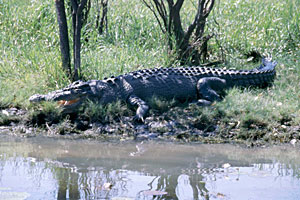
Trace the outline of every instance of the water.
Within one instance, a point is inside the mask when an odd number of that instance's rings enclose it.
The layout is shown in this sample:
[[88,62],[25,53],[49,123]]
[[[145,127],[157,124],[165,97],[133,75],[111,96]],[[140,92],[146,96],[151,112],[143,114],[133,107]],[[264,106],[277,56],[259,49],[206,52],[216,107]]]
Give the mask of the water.
[[83,140],[61,140],[42,138],[16,138],[5,136],[0,136],[0,199],[107,199],[120,200],[143,199],[239,199],[300,199],[300,151],[298,147],[286,146],[281,146],[265,148],[248,149],[232,145],[190,145],[148,142],[144,143],[107,143]]

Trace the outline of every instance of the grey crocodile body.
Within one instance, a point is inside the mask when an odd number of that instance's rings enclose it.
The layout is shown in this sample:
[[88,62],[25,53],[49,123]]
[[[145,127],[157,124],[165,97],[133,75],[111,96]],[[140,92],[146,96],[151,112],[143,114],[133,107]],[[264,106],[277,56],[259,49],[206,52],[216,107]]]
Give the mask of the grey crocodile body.
[[226,89],[234,87],[247,87],[251,86],[258,87],[265,87],[271,85],[276,75],[275,67],[278,62],[273,62],[269,59],[263,59],[263,63],[257,68],[250,70],[241,70],[221,69],[195,66],[193,67],[161,68],[145,69],[128,73],[123,75],[102,80],[91,80],[86,82],[80,81],[75,82],[63,89],[54,91],[44,95],[36,94],[29,98],[30,102],[51,101],[57,101],[64,106],[65,112],[71,112],[76,110],[87,99],[104,105],[118,100],[122,100],[132,105],[137,106],[136,119],[143,120],[149,108],[147,100],[154,96],[163,98],[167,100],[173,99],[184,100],[198,100],[198,104],[203,105],[210,105],[213,101],[217,101],[221,100],[221,95]]

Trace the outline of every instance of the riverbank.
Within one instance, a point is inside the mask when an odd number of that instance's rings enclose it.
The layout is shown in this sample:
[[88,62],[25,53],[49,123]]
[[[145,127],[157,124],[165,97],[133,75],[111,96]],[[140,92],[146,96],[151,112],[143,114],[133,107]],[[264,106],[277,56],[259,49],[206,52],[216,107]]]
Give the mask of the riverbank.
[[[299,143],[299,136],[300,126],[296,126],[292,124],[286,119],[282,119],[282,123],[275,127],[253,119],[235,121],[226,117],[226,115],[216,104],[210,107],[201,107],[193,105],[166,106],[166,110],[157,110],[153,109],[143,123],[134,122],[133,117],[134,111],[119,102],[113,105],[115,110],[106,111],[104,115],[91,118],[84,114],[90,110],[86,109],[82,112],[72,116],[60,114],[60,107],[54,107],[50,110],[28,111],[15,108],[8,108],[0,110],[0,134],[4,134],[15,135],[21,137],[27,137],[44,136],[57,138],[80,139],[91,139],[109,141],[142,141],[146,140],[165,141],[189,143],[231,143],[242,144],[250,147],[284,143],[289,143],[294,144]],[[118,112],[121,108],[124,112]]]
[[[207,32],[216,34],[208,43],[209,61],[224,61],[216,68],[251,69],[258,66],[262,55],[271,54],[278,63],[276,68],[277,76],[272,87],[265,89],[247,89],[241,90],[236,88],[229,90],[223,101],[215,103],[213,106],[204,108],[191,105],[175,105],[171,102],[156,101],[144,124],[132,123],[134,112],[125,105],[119,103],[105,107],[89,104],[76,115],[70,116],[63,116],[57,104],[49,103],[34,105],[27,100],[33,94],[42,94],[65,87],[71,82],[65,75],[61,67],[58,31],[54,2],[13,0],[0,4],[0,123],[1,131],[28,137],[40,134],[56,137],[83,138],[114,138],[119,140],[156,139],[176,141],[213,143],[226,142],[242,142],[250,146],[268,143],[283,143],[300,140],[300,62],[300,30],[298,13],[300,13],[300,0],[240,1],[231,0],[218,2],[207,23]],[[112,1],[108,11],[108,31],[100,36],[93,26],[95,18],[91,17],[84,28],[86,34],[82,43],[82,75],[84,80],[96,79],[100,80],[106,77],[115,76],[139,69],[158,67],[169,67],[180,66],[175,60],[174,52],[168,50],[166,41],[151,11],[139,0],[132,1]],[[185,10],[189,13],[196,13],[194,5],[186,1]],[[192,19],[189,14],[182,15],[186,25],[190,24]],[[92,6],[91,14],[96,14],[96,9]],[[71,22],[70,12],[67,19]]]

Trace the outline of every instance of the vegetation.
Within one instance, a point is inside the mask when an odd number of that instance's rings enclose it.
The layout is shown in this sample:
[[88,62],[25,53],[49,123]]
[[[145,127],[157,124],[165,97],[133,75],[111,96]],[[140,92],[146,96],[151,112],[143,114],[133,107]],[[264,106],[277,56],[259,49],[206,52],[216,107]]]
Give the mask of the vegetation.
[[[277,141],[288,141],[292,139],[300,139],[299,129],[300,119],[300,84],[300,66],[299,62],[300,50],[300,23],[298,14],[300,13],[300,0],[291,0],[281,1],[277,0],[253,1],[226,0],[216,2],[213,10],[208,18],[206,32],[216,34],[208,43],[208,51],[209,61],[226,60],[220,67],[247,69],[258,65],[257,61],[260,56],[270,54],[278,61],[277,72],[277,78],[273,86],[265,90],[255,89],[236,89],[230,90],[224,100],[208,108],[194,107],[194,105],[171,108],[162,113],[155,110],[150,113],[150,118],[157,121],[168,120],[177,120],[180,124],[175,126],[183,132],[178,138],[186,138],[191,124],[199,130],[209,133],[215,131],[222,140]],[[14,107],[21,108],[29,111],[32,121],[42,114],[31,113],[37,110],[43,110],[50,115],[45,122],[55,120],[60,112],[51,110],[58,106],[40,105],[30,105],[28,99],[32,94],[43,93],[61,88],[70,83],[61,66],[61,62],[59,42],[59,33],[54,2],[50,1],[0,0],[0,108]],[[168,40],[161,32],[160,28],[152,12],[139,0],[131,1],[110,1],[107,16],[107,31],[100,35],[95,27],[97,17],[90,17],[83,28],[81,56],[81,72],[84,79],[101,79],[107,76],[116,75],[143,68],[174,66],[178,65],[175,59],[176,55],[168,50],[167,44]],[[106,109],[113,117],[105,118],[106,112],[102,112],[102,116],[95,112],[82,112],[83,118],[87,120],[98,119],[118,123],[122,114],[129,115],[119,104],[114,115],[111,107]],[[185,30],[194,19],[189,16],[189,12],[196,13],[198,7],[191,1],[186,1],[182,11],[182,22]],[[7,115],[1,113],[1,124],[8,124]],[[91,16],[97,16],[97,9],[92,7],[90,12]],[[97,109],[103,110],[95,105],[89,105],[88,109],[93,110]],[[67,15],[67,20],[70,27],[72,21],[72,16]],[[158,108],[161,104],[166,109],[166,103],[158,102]],[[198,136],[189,140],[203,140]]]
[[[177,54],[177,58],[181,63],[182,65],[189,64],[198,65],[204,61],[206,61],[207,53],[207,44],[210,38],[213,37],[213,34],[208,34],[204,32],[207,19],[214,6],[215,0],[199,0],[197,6],[197,10],[194,19],[185,32],[183,29],[181,15],[181,11],[183,4],[187,1],[182,0],[178,0],[174,2],[173,0],[162,1],[154,0],[149,1],[143,0],[144,4],[152,11],[162,31],[168,39],[168,46],[170,50],[175,50]],[[175,48],[173,49],[173,45]]]

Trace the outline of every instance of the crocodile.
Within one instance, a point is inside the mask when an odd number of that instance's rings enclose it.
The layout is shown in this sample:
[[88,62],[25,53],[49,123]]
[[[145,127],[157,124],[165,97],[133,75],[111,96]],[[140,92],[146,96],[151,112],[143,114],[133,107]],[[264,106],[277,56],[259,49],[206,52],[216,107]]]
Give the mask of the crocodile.
[[259,87],[264,88],[271,85],[276,75],[275,67],[277,62],[268,57],[262,59],[262,63],[259,67],[249,70],[241,70],[214,68],[200,66],[180,67],[173,67],[144,69],[128,73],[114,77],[106,78],[103,80],[77,81],[72,83],[65,88],[54,91],[44,95],[36,94],[30,97],[29,102],[53,101],[57,101],[63,108],[66,113],[70,113],[74,112],[88,99],[91,101],[104,105],[120,100],[125,102],[133,106],[137,107],[135,118],[133,119],[143,121],[150,108],[148,104],[150,98],[154,96],[168,100],[175,99],[181,101],[193,101],[202,106],[206,106],[210,105],[215,101],[221,101],[224,96],[226,90],[233,87]]

